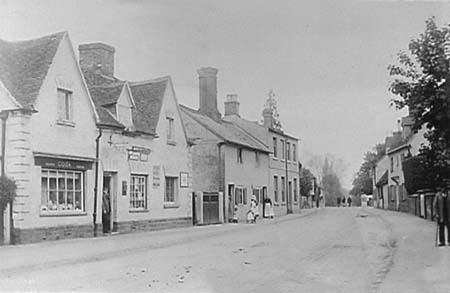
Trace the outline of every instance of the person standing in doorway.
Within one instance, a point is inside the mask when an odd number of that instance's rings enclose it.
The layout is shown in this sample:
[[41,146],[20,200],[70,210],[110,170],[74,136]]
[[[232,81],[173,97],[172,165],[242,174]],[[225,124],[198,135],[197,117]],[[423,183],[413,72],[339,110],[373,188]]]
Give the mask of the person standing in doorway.
[[103,188],[102,207],[102,219],[103,233],[109,233],[110,231],[111,208],[109,189],[106,187]]
[[348,197],[347,200],[348,206],[351,207],[352,201],[351,197]]
[[448,197],[448,191],[443,192],[443,189],[438,189],[434,199],[433,205],[435,213],[439,227],[439,246],[445,246],[445,227],[447,227],[447,242],[450,246],[450,200]]

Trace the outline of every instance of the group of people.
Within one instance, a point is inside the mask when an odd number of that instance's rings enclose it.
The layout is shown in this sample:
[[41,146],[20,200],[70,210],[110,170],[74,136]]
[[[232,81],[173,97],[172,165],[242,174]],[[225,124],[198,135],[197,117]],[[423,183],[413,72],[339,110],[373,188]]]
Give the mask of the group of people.
[[[250,207],[247,213],[247,222],[250,223],[256,223],[256,221],[259,216],[259,206],[256,197],[252,197],[250,203]],[[266,198],[265,200],[264,198],[264,209],[263,209],[265,218],[273,218],[274,216],[274,212],[271,199],[270,198]]]
[[[346,206],[346,198],[344,197],[341,199],[339,196],[337,199],[337,205],[339,208],[342,204],[342,206]],[[350,208],[352,204],[352,200],[351,197],[348,197],[347,200],[347,204]]]

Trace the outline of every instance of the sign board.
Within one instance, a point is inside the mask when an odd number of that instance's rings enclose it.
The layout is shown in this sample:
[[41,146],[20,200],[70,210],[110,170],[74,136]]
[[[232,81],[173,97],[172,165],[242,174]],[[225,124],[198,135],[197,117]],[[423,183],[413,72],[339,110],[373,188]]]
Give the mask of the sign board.
[[129,149],[127,149],[128,153],[128,160],[139,161],[147,162],[148,161],[148,157],[151,152],[152,151],[148,148],[141,147],[135,146],[133,146]]
[[46,168],[62,169],[71,170],[78,170],[82,171],[89,170],[92,168],[92,162],[84,161],[80,161],[64,159],[55,158],[47,157],[35,157],[35,165],[40,166]]
[[180,186],[181,188],[185,188],[189,187],[189,173],[185,172],[180,172]]
[[160,186],[160,167],[159,165],[155,165],[154,167],[153,165],[153,187],[155,188]]

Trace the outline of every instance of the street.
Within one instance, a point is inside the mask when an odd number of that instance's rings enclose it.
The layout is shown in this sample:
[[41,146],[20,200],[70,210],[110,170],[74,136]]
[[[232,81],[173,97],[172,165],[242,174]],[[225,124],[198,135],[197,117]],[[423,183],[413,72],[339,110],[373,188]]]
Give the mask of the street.
[[411,215],[369,208],[365,209],[344,207],[304,210],[300,213],[278,218],[273,220],[263,219],[254,224],[234,224],[194,227],[153,232],[118,235],[89,239],[66,240],[14,246],[0,247],[0,291],[47,291],[158,292],[450,292],[450,247],[435,248],[435,224]]

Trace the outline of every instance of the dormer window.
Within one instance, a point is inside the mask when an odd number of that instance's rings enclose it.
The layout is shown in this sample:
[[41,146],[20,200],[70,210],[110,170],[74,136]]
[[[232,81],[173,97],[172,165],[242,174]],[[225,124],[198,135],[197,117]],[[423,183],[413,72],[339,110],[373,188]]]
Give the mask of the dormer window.
[[119,122],[120,122],[128,128],[130,128],[133,126],[132,119],[131,109],[129,106],[120,104],[117,104],[117,108],[116,109],[117,113],[116,116]]
[[73,121],[72,112],[73,114],[72,105],[72,92],[67,90],[58,88],[57,90],[57,94],[58,120],[60,122],[71,122]]

